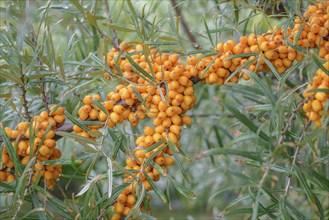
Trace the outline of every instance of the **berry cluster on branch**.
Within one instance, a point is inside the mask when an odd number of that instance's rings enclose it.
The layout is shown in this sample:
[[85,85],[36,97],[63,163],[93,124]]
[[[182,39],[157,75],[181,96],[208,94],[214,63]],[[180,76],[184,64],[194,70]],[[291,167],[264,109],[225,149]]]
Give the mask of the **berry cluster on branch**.
[[[120,44],[120,51],[113,48],[107,55],[107,63],[115,75],[106,74],[105,78],[116,77],[121,79],[121,84],[116,87],[115,91],[108,93],[104,101],[98,94],[88,95],[83,98],[83,105],[79,109],[78,114],[80,121],[91,121],[96,123],[88,126],[89,131],[76,125],[73,126],[73,132],[86,138],[97,139],[92,133],[105,126],[112,128],[126,120],[133,126],[137,126],[140,120],[147,118],[152,119],[152,126],[144,126],[143,133],[135,139],[135,147],[125,162],[125,169],[130,171],[123,175],[124,182],[131,184],[122,191],[113,205],[115,213],[111,219],[120,219],[125,216],[131,216],[130,212],[136,201],[136,186],[141,183],[146,191],[152,190],[152,184],[160,179],[161,175],[167,175],[169,171],[168,167],[175,163],[175,154],[180,151],[181,144],[179,142],[183,126],[191,124],[192,120],[186,113],[193,108],[196,102],[193,85],[200,81],[204,84],[210,84],[221,85],[227,82],[237,83],[240,79],[249,80],[251,74],[274,70],[281,75],[296,62],[301,61],[305,55],[299,52],[298,48],[308,51],[313,48],[318,48],[318,56],[325,61],[322,68],[318,69],[314,78],[304,93],[305,98],[310,99],[303,107],[307,117],[318,126],[322,126],[321,117],[327,117],[329,113],[326,103],[328,102],[329,94],[320,89],[329,89],[329,37],[328,33],[329,25],[329,8],[326,1],[321,3],[309,6],[301,19],[296,17],[294,26],[284,29],[276,28],[262,35],[252,34],[240,37],[238,43],[232,40],[218,44],[215,50],[215,55],[205,56],[201,54],[186,57],[185,61],[181,60],[178,54],[172,53],[163,53],[154,48],[139,44],[134,47],[129,46],[125,43]],[[33,182],[39,176],[45,179],[48,188],[53,188],[55,179],[61,174],[61,165],[43,165],[41,162],[60,158],[60,152],[56,147],[56,142],[53,138],[55,129],[64,122],[64,109],[60,108],[50,114],[43,112],[33,119],[33,129],[37,133],[31,152],[29,128],[29,123],[20,123],[15,131],[6,127],[7,137],[19,140],[14,142],[16,153],[22,164],[26,165],[33,155],[37,157],[37,162],[34,166]],[[11,173],[14,168],[5,146],[2,155],[3,168],[0,172],[0,181],[11,181],[15,178]],[[47,134],[43,133],[51,122],[50,129]]]
[[[43,163],[49,160],[59,160],[62,154],[60,150],[56,148],[55,129],[61,127],[65,120],[63,107],[55,107],[50,108],[50,113],[43,111],[32,119],[32,125],[30,129],[30,122],[22,122],[18,124],[16,129],[13,129],[6,127],[5,130],[7,137],[11,139],[12,152],[16,153],[16,157],[18,157],[20,165],[26,166],[35,156],[35,162],[33,165],[31,176],[31,182],[36,183],[43,179],[45,180],[48,189],[53,189],[55,185],[55,180],[58,179],[62,172],[62,164],[45,164]],[[0,181],[11,182],[15,180],[15,170],[13,159],[9,156],[10,154],[8,146],[4,146],[2,152],[2,168],[0,171]],[[17,174],[21,176],[21,173]]]

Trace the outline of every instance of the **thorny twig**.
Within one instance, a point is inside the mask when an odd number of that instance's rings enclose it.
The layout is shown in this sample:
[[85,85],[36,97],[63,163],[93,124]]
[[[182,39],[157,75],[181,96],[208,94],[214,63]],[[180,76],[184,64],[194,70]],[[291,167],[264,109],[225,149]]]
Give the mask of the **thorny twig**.
[[171,3],[173,8],[174,9],[177,16],[181,18],[181,23],[186,34],[190,41],[192,45],[195,49],[201,49],[200,46],[200,45],[197,41],[195,37],[191,32],[188,24],[185,19],[182,15],[181,10],[178,6],[176,0],[170,0]]
[[[288,130],[291,125],[292,122],[295,118],[298,111],[302,108],[303,104],[307,102],[314,97],[312,96],[302,101],[301,101],[293,111],[286,125],[282,131],[279,138],[278,142],[278,146],[279,145],[283,144],[284,139],[284,135]],[[274,161],[276,157],[272,157],[267,164],[263,175],[258,185],[259,188],[261,188],[268,174],[269,174],[270,166]],[[295,163],[296,157],[299,151],[299,147],[297,147],[295,154],[293,163]],[[309,121],[305,127],[303,131],[303,134],[308,126],[310,125],[311,121]],[[298,145],[303,137],[303,135],[302,134],[299,140],[298,141]],[[290,184],[290,180],[288,179],[289,180],[289,184]]]
[[[299,146],[301,141],[302,141],[303,138],[307,129],[311,124],[312,121],[308,121],[304,127],[303,131],[298,141],[296,149],[294,154],[292,163],[290,169],[290,174],[293,170],[293,168],[296,163],[297,155],[299,154],[300,146]],[[285,189],[285,193],[284,196],[286,197],[288,195],[291,183],[291,175],[289,175],[287,181]]]
[[[112,44],[117,51],[120,51],[119,45],[119,41],[115,30],[113,29],[111,29],[112,37],[111,42],[112,40]],[[113,22],[112,23],[111,10],[110,12],[109,6],[107,0],[104,0],[105,4],[105,9],[108,16],[109,23],[112,24]]]
[[295,118],[297,113],[303,106],[303,105],[313,98],[315,97],[311,96],[306,99],[302,100],[297,106],[292,113],[286,125],[281,132],[279,137],[278,144],[279,145],[281,145],[282,144],[284,140],[284,136],[285,134],[288,130],[291,125],[292,122]]
[[22,92],[22,98],[23,106],[25,110],[25,115],[30,122],[31,118],[31,117],[29,113],[28,104],[26,97],[26,91],[27,93],[25,86],[25,80],[24,78],[25,76],[23,72],[22,65],[20,65],[20,70],[21,76],[20,78],[23,84],[20,88],[21,88]]

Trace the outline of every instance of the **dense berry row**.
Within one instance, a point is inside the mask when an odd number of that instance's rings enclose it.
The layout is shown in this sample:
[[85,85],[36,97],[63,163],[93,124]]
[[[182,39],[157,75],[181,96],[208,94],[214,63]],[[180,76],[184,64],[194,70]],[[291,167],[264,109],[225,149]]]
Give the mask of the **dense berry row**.
[[[308,50],[312,48],[318,48],[318,55],[325,60],[323,67],[329,71],[329,42],[328,38],[329,18],[329,8],[326,2],[309,6],[302,18],[295,18],[295,26],[285,29],[277,28],[262,35],[251,34],[240,38],[238,42],[231,40],[217,45],[215,55],[205,57],[200,54],[193,56],[189,56],[182,62],[178,54],[163,53],[145,45],[138,45],[131,47],[124,43],[120,45],[120,51],[113,49],[107,54],[108,64],[113,71],[114,75],[107,74],[106,77],[118,77],[122,83],[116,87],[115,91],[108,93],[103,101],[98,94],[84,96],[82,105],[78,111],[80,121],[90,121],[96,123],[88,126],[89,131],[74,124],[73,131],[77,134],[87,138],[96,139],[92,132],[106,126],[112,128],[126,120],[133,126],[137,126],[140,120],[151,118],[152,126],[144,126],[143,133],[136,138],[133,153],[125,161],[127,174],[123,175],[124,182],[132,183],[121,192],[113,206],[115,213],[112,218],[117,219],[128,216],[136,201],[135,195],[137,184],[143,184],[146,191],[152,190],[152,185],[150,181],[158,181],[162,173],[169,173],[168,167],[175,163],[172,150],[178,151],[181,146],[179,142],[183,126],[191,124],[192,119],[186,115],[187,111],[193,108],[196,102],[193,85],[200,80],[206,84],[222,85],[227,81],[235,83],[241,78],[248,80],[250,74],[269,71],[274,68],[279,74],[283,73],[296,62],[301,61],[305,55],[295,50],[299,47]],[[16,130],[6,129],[8,137],[17,141],[12,143],[22,164],[26,165],[30,160],[32,155],[37,157],[32,180],[36,181],[39,176],[45,179],[48,188],[53,188],[55,179],[61,174],[61,165],[43,165],[41,162],[60,158],[61,153],[56,147],[54,129],[64,122],[64,109],[59,108],[52,113],[43,112],[34,118],[32,124],[32,129],[36,134],[33,146],[30,146],[30,134],[29,123],[20,123]],[[327,91],[309,91],[315,89],[329,89],[329,77],[322,69],[318,69],[316,75],[303,95],[310,100],[303,107],[307,117],[318,126],[322,125],[322,118],[329,115],[327,103],[329,97]],[[15,179],[13,173],[14,166],[5,146],[2,153],[3,168],[0,172],[0,180],[9,182]],[[45,129],[51,124],[49,132],[45,135]],[[41,144],[43,136],[45,140]]]
[[[61,126],[65,122],[64,112],[64,108],[59,107],[57,108],[51,108],[50,113],[46,111],[41,112],[39,115],[34,117],[31,123],[33,123],[30,130],[30,122],[22,122],[18,124],[16,129],[5,128],[6,134],[12,141],[11,145],[15,151],[21,165],[26,166],[33,157],[36,157],[35,163],[33,167],[32,182],[37,182],[41,179],[45,180],[48,189],[54,189],[55,181],[59,177],[62,172],[62,166],[59,164],[51,164],[47,165],[42,163],[51,160],[58,160],[61,156],[61,151],[56,146],[55,133],[55,129]],[[4,146],[2,153],[2,162],[3,166],[0,172],[0,181],[5,181],[10,182],[15,180],[14,169],[15,169],[13,160],[9,156],[7,146]],[[34,138],[33,142],[29,139],[32,137]]]
[[[153,157],[154,162],[165,168],[174,162],[167,144],[170,141],[180,146],[179,141],[181,129],[182,113],[189,109],[185,104],[192,103],[192,107],[195,102],[193,91],[193,85],[192,76],[201,79],[203,83],[220,85],[225,83],[228,77],[230,82],[238,82],[239,78],[249,80],[249,74],[269,71],[271,65],[280,74],[284,73],[288,68],[292,66],[294,61],[301,61],[304,57],[303,53],[297,52],[296,48],[301,47],[307,49],[319,47],[319,57],[327,59],[329,50],[328,45],[329,9],[326,3],[309,6],[302,18],[295,19],[295,26],[285,30],[278,28],[263,35],[250,34],[249,36],[242,36],[237,44],[232,40],[217,45],[217,55],[205,57],[199,55],[186,57],[186,66],[179,62],[176,54],[160,53],[137,44],[136,48],[131,48],[119,52],[114,49],[108,54],[108,65],[119,75],[128,83],[138,83],[138,85],[148,85],[149,91],[146,96],[146,103],[152,103],[145,109],[150,112],[148,116],[152,118],[154,127],[144,127],[144,134],[137,138],[135,155],[126,160],[126,169],[139,171],[135,176],[125,176],[124,182],[131,182],[142,181],[146,190],[153,189],[145,177],[145,172],[154,181],[159,181],[159,172],[155,167],[142,165],[148,158]],[[307,105],[313,105],[311,110],[304,108],[308,117],[315,122],[317,126],[321,126],[320,118],[328,98],[328,94],[323,92],[316,92],[316,100],[311,99]],[[112,219],[119,219],[127,214],[130,207],[124,202],[123,197],[131,196],[131,190],[125,190],[118,198],[114,206],[116,213]],[[161,93],[157,94],[151,93],[154,86],[137,74],[133,64],[138,65],[155,79]],[[320,69],[310,88],[328,88],[328,76]],[[128,61],[122,54],[127,53],[132,54],[133,62]],[[146,150],[164,139],[165,141],[151,151]],[[145,51],[150,51],[146,56]],[[236,55],[232,60],[231,55]],[[164,85],[168,85],[168,91]],[[179,89],[184,86],[185,90]],[[328,69],[326,62],[324,66]],[[162,146],[162,150],[158,151]]]

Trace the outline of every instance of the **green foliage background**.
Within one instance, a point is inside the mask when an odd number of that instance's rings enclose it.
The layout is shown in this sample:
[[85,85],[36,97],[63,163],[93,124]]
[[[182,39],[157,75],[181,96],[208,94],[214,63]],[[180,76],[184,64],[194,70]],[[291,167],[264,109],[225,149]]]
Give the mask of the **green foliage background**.
[[[306,51],[306,57],[301,63],[295,63],[278,81],[272,73],[259,73],[260,77],[252,76],[250,81],[218,87],[214,86],[196,85],[197,106],[189,113],[194,120],[191,126],[184,129],[181,142],[184,150],[190,159],[183,159],[186,172],[190,177],[191,185],[185,181],[180,170],[175,167],[170,169],[171,182],[166,176],[158,183],[159,189],[170,193],[172,212],[153,191],[151,203],[154,216],[160,218],[234,218],[328,219],[329,154],[328,127],[317,128],[308,125],[300,106],[302,99],[301,93],[317,68],[311,56],[315,51]],[[80,99],[86,94],[99,93],[104,96],[118,84],[117,80],[105,81],[102,75],[109,70],[106,64],[106,54],[112,46],[111,41],[113,37],[111,29],[116,31],[118,38],[127,42],[148,44],[165,51],[181,53],[181,57],[199,52],[211,53],[217,42],[234,39],[253,32],[262,34],[275,25],[291,25],[294,17],[300,15],[309,1],[262,1],[200,1],[194,0],[176,1],[181,11],[178,16],[170,1],[151,0],[141,1],[72,0],[68,1],[0,1],[1,24],[0,43],[1,124],[14,128],[18,122],[27,120],[25,104],[32,117],[45,109],[43,93],[48,95],[48,104],[55,103],[65,107],[68,112],[75,116],[81,104]],[[102,213],[111,214],[109,206],[114,198],[107,198],[108,188],[108,158],[112,158],[115,148],[123,149],[133,145],[132,132],[142,133],[141,127],[133,131],[127,123],[112,130],[104,131],[106,135],[100,151],[92,150],[87,144],[77,143],[66,135],[56,143],[64,154],[60,162],[64,165],[63,174],[54,191],[45,190],[43,185],[32,187],[28,195],[23,196],[24,179],[10,184],[0,183],[1,218],[70,218],[94,219]],[[114,177],[113,181],[114,193],[121,182],[120,174],[124,165],[125,156],[121,151],[113,164]],[[193,44],[181,25],[182,19],[186,21],[198,44]],[[87,190],[82,196],[75,196],[83,189]],[[291,186],[285,189],[290,178]],[[151,123],[145,120],[141,125]],[[27,92],[23,99],[23,89]]]

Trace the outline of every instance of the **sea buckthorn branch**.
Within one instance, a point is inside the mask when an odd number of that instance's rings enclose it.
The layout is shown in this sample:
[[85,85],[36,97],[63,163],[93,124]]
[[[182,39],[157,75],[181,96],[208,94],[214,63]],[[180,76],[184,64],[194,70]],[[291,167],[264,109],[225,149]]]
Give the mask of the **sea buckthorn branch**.
[[[106,100],[102,100],[98,94],[85,96],[82,100],[84,105],[79,108],[78,114],[81,121],[93,121],[102,123],[95,125],[89,125],[85,128],[69,124],[57,128],[52,126],[49,132],[53,134],[56,129],[71,129],[77,134],[87,138],[96,139],[93,134],[105,125],[112,128],[126,120],[133,126],[137,126],[140,120],[151,118],[153,126],[144,126],[143,133],[135,141],[136,146],[132,154],[126,160],[125,170],[130,171],[123,175],[125,183],[131,183],[117,198],[114,204],[114,212],[113,219],[119,219],[126,215],[131,217],[131,211],[136,203],[135,193],[138,184],[142,184],[146,191],[152,190],[154,182],[158,181],[161,175],[168,175],[168,169],[177,159],[177,152],[181,146],[179,142],[181,133],[181,126],[190,124],[193,120],[185,113],[195,105],[196,100],[193,85],[200,81],[205,84],[212,84],[221,85],[227,82],[237,83],[241,79],[249,80],[249,76],[244,69],[254,73],[271,71],[278,75],[284,73],[295,61],[300,62],[305,55],[295,49],[300,48],[308,49],[319,47],[319,57],[325,60],[323,67],[317,70],[316,75],[304,93],[304,97],[310,99],[303,106],[306,116],[318,126],[322,126],[321,117],[326,118],[329,113],[326,104],[328,99],[329,77],[327,73],[329,69],[329,55],[328,26],[329,8],[326,1],[319,4],[309,6],[302,18],[296,18],[294,27],[284,30],[278,28],[262,35],[251,34],[247,36],[242,36],[238,42],[231,40],[217,45],[216,54],[205,57],[201,54],[186,57],[186,63],[181,62],[178,54],[163,53],[153,48],[149,48],[145,45],[137,45],[133,48],[124,42],[120,46],[120,51],[114,48],[107,54],[108,64],[114,73],[122,78],[124,83],[117,86],[115,90],[106,95]],[[60,158],[60,152],[55,150],[56,141],[52,135],[46,134],[45,143],[38,148],[38,162],[33,169],[46,179],[47,188],[53,188],[53,180],[59,176],[61,167],[45,166],[39,163],[53,157],[54,151],[56,152],[55,158]],[[18,134],[22,134],[22,138],[18,138],[17,154],[23,165],[29,161],[24,150],[29,141],[26,124],[19,124],[17,130],[6,129],[7,136],[13,139],[17,138]],[[12,181],[15,177],[7,172],[12,172],[13,164],[4,148],[3,159],[4,169],[0,173],[0,180]],[[54,112],[47,120],[44,112],[36,118],[36,123],[41,125],[44,121],[56,121]],[[44,133],[38,131],[36,140],[40,140]],[[34,144],[33,151],[38,146],[39,142]],[[139,208],[143,209],[144,204],[142,202]],[[112,76],[106,75],[106,79]]]
[[[303,59],[304,55],[294,49],[294,41],[299,46],[307,49],[318,47],[325,49],[320,49],[322,58],[327,56],[329,49],[325,48],[328,43],[328,6],[320,4],[316,6],[310,6],[304,16],[306,25],[304,25],[299,38],[296,37],[301,28],[299,24],[303,22],[301,19],[295,19],[295,26],[285,32],[281,29],[270,31],[264,35],[257,36],[253,33],[247,37],[241,37],[239,43],[232,41],[218,44],[216,49],[219,53],[218,55],[206,57],[199,60],[198,57],[188,56],[185,68],[189,80],[192,76],[201,79],[203,83],[221,85],[227,80],[234,83],[238,82],[240,77],[248,81],[249,75],[242,71],[235,75],[231,76],[240,67],[249,62],[247,67],[251,72],[268,71],[273,68],[281,74],[285,72],[292,64],[295,60],[300,61]],[[155,71],[155,77],[157,81],[166,80],[169,88],[169,92],[165,90],[167,96],[174,99],[168,102],[173,105],[176,97],[171,97],[170,96],[170,89],[174,87],[176,80],[180,79],[180,75],[170,69],[172,64],[164,58],[161,63],[166,72],[159,72]],[[131,196],[131,190],[128,192],[123,192],[117,200],[114,206],[116,213],[112,219],[120,219],[122,215],[127,216],[130,207],[126,203],[124,199],[127,195]],[[136,77],[132,81],[142,84],[145,82],[130,70],[129,62],[119,59],[118,61],[125,77],[130,78]],[[156,134],[152,127],[144,127],[144,135],[136,140],[136,146],[143,144],[147,137]],[[135,165],[140,163],[128,158],[126,162],[128,169],[143,169],[143,166]],[[110,58],[115,57],[116,52],[112,50],[108,57],[110,67],[115,68],[114,61]],[[240,57],[229,59],[232,55],[245,54],[252,54],[256,54],[252,56]],[[146,190],[152,190],[148,180],[142,180]],[[141,64],[148,72],[146,63],[137,59],[140,57],[136,57],[136,63]],[[144,159],[146,155],[138,149],[135,154]],[[133,177],[129,176],[123,181],[133,181]],[[289,37],[286,39],[287,43],[283,41],[285,33]],[[153,182],[159,179],[153,174]],[[137,45],[136,50],[141,50],[142,46]],[[166,127],[166,138],[168,138],[168,131]],[[154,162],[158,164],[156,160],[158,156],[156,154]],[[152,167],[147,171],[157,170]],[[154,118],[153,124],[158,122]],[[160,74],[168,76],[160,77]],[[328,97],[320,97],[325,100]],[[153,151],[153,155],[159,152]],[[165,151],[159,151],[162,153],[168,153]],[[164,143],[163,148],[167,147]],[[131,53],[136,51],[127,51]],[[322,110],[319,106],[318,110]],[[171,151],[168,155],[172,155]],[[143,175],[142,171],[139,175]],[[150,139],[150,144],[153,143]]]
[[[16,178],[14,174],[16,168],[14,166],[13,158],[9,156],[12,152],[16,154],[21,165],[25,166],[32,160],[34,160],[29,178],[34,183],[38,183],[41,178],[45,180],[47,188],[52,189],[54,188],[55,180],[62,174],[62,166],[59,164],[43,164],[49,160],[58,160],[61,156],[61,151],[56,146],[55,133],[55,129],[61,126],[65,122],[64,112],[64,108],[54,106],[50,108],[50,113],[43,111],[32,119],[31,122],[22,122],[18,124],[16,129],[4,128],[7,137],[12,140],[18,139],[8,144],[12,146],[5,145],[2,150],[2,167],[0,171],[0,181],[12,182]],[[23,173],[18,173],[19,177]],[[28,186],[30,183],[29,179]],[[32,131],[30,128],[31,125]]]
[[180,17],[181,23],[184,30],[188,38],[192,45],[195,49],[201,49],[200,46],[200,45],[197,41],[195,37],[191,32],[189,26],[181,12],[180,6],[177,4],[176,0],[170,0],[172,6],[175,11],[176,15]]
[[22,69],[22,65],[20,68],[20,79],[22,82],[23,83],[20,88],[21,88],[22,94],[22,100],[23,104],[22,102],[25,111],[25,115],[24,115],[29,121],[31,118],[29,111],[28,104],[26,97],[26,90],[25,85],[24,74]]

